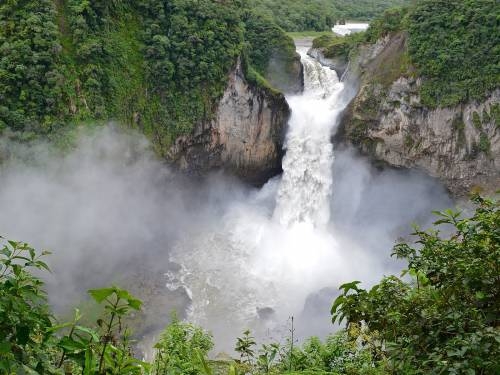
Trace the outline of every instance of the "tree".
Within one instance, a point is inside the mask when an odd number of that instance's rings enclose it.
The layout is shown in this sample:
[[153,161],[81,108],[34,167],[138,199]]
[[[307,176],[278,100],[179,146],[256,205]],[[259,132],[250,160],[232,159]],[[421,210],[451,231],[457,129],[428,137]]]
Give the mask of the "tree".
[[498,202],[475,196],[473,200],[477,207],[471,218],[463,218],[460,212],[450,211],[436,212],[440,219],[434,225],[449,225],[455,230],[450,236],[444,236],[436,229],[425,231],[416,228],[414,235],[418,238],[414,247],[402,242],[394,247],[394,255],[408,261],[408,267],[400,278],[394,276],[386,277],[369,291],[359,288],[359,281],[341,285],[343,292],[335,301],[332,308],[333,320],[345,320],[350,324],[362,325],[380,337],[379,348],[388,354],[393,370],[397,373],[413,374],[458,373],[494,374],[499,372],[500,312],[500,211]]
[[47,298],[43,288],[43,282],[29,273],[30,268],[48,270],[47,264],[39,258],[49,253],[47,251],[37,256],[34,249],[25,243],[12,241],[8,241],[0,251],[0,373],[7,373],[30,371],[46,371],[50,373],[55,369],[50,357],[50,344],[49,340],[51,336],[48,332],[52,326],[52,317],[48,308]]

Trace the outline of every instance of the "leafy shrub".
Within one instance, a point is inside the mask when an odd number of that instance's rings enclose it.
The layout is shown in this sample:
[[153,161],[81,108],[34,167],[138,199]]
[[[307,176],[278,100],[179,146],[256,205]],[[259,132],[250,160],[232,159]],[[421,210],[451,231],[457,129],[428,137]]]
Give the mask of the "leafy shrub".
[[[38,255],[34,249],[25,243],[8,241],[0,251],[0,372],[7,374],[64,374],[78,373],[85,374],[141,374],[148,369],[148,365],[132,357],[128,330],[122,326],[122,320],[130,311],[140,309],[141,302],[124,290],[114,287],[88,291],[96,302],[105,304],[105,314],[97,322],[97,328],[84,327],[78,324],[81,317],[77,309],[74,321],[57,325],[48,305],[47,297],[43,289],[43,282],[30,273],[29,269],[49,270],[47,264],[40,259],[50,253],[45,251]],[[66,334],[61,334],[62,330],[66,330]]]
[[46,265],[29,245],[20,242],[8,241],[0,251],[0,372],[5,373],[21,372],[31,370],[41,372],[45,371],[49,372],[54,371],[54,342],[51,338],[52,317],[48,307],[47,300],[42,281],[34,277],[29,273],[28,269],[49,269]]
[[357,281],[342,286],[343,293],[336,300],[332,307],[333,321],[345,319],[348,323],[363,324],[371,332],[381,336],[377,347],[388,356],[392,366],[397,373],[425,374],[432,373],[478,373],[491,374],[498,373],[499,365],[497,359],[500,354],[499,340],[500,280],[498,276],[500,253],[500,203],[476,196],[473,201],[478,205],[472,217],[463,219],[459,213],[449,210],[437,213],[440,218],[435,224],[451,225],[455,231],[452,235],[442,238],[437,230],[423,231],[417,228],[415,234],[418,238],[418,248],[404,243],[393,248],[396,256],[408,261],[408,268],[403,274],[411,277],[411,281],[393,276],[387,277],[368,291],[360,288]]
[[472,123],[475,128],[479,130],[482,130],[482,123],[481,118],[478,112],[473,112],[472,117]]
[[204,330],[189,323],[180,322],[174,313],[171,322],[160,336],[159,342],[155,345],[156,355],[153,365],[153,373],[158,375],[163,374],[172,374],[197,375],[206,372],[206,365],[205,358],[210,350],[213,348],[212,336]]
[[406,18],[409,10],[406,6],[405,8],[393,8],[386,11],[379,17],[374,20],[370,25],[366,33],[366,40],[372,43],[376,42],[379,38],[383,37],[389,34],[404,30],[407,24],[407,20]]
[[365,34],[363,33],[357,33],[349,35],[343,37],[332,35],[328,35],[322,36],[313,40],[313,48],[321,48],[326,58],[342,58],[347,59],[350,57],[351,53],[355,51],[358,46],[364,42]]
[[489,155],[491,147],[491,143],[487,134],[483,132],[481,132],[478,146],[480,151]]
[[475,99],[481,100],[492,90],[500,85],[500,67],[499,63],[500,53],[500,32],[497,16],[500,12],[500,2],[493,0],[424,0],[417,3],[414,9],[410,12],[408,25],[409,37],[408,47],[411,59],[421,76],[425,78],[421,91],[423,104],[432,107],[440,106],[444,107]]

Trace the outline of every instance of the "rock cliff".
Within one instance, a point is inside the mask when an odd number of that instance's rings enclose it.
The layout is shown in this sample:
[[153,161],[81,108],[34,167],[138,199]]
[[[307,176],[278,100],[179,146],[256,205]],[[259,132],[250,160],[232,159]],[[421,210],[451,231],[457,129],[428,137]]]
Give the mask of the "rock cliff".
[[418,168],[440,179],[455,196],[462,196],[473,190],[492,192],[500,188],[500,90],[492,91],[486,99],[480,102],[474,101],[447,108],[428,108],[422,105],[419,93],[421,80],[413,74],[410,67],[405,65],[406,35],[402,32],[380,40],[375,45],[366,45],[360,48],[356,56],[351,62],[351,69],[347,74],[346,80],[358,81],[359,91],[347,110],[343,119],[339,139],[354,145],[374,159],[396,167]]
[[312,47],[308,50],[308,55],[319,61],[323,65],[335,70],[338,76],[342,77],[348,68],[348,60],[342,57],[338,57],[330,58],[326,57],[321,49]]
[[191,135],[178,138],[170,149],[169,158],[181,169],[189,172],[200,173],[213,169],[223,169],[239,177],[246,182],[257,185],[264,183],[269,178],[281,171],[282,145],[286,125],[291,112],[284,96],[270,88],[259,86],[248,82],[245,78],[241,62],[239,60],[229,77],[229,81],[213,120],[196,125]]

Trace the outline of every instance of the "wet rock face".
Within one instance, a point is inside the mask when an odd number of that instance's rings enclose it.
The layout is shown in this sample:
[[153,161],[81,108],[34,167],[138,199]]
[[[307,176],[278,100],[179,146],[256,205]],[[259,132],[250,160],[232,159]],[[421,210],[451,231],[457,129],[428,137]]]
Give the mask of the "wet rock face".
[[493,93],[484,101],[480,103],[473,102],[450,108],[440,108],[432,110],[419,106],[419,97],[415,92],[418,82],[411,82],[404,78],[401,78],[392,85],[386,99],[382,102],[378,122],[367,130],[366,136],[375,143],[370,150],[375,158],[385,161],[391,165],[412,168],[417,167],[442,180],[453,194],[463,196],[476,187],[491,191],[500,188],[500,130],[490,114],[494,105],[500,102],[500,89]]
[[256,185],[262,184],[271,177],[281,172],[282,148],[286,124],[290,115],[290,110],[284,96],[269,89],[257,87],[246,82],[240,62],[230,75],[228,85],[218,107],[215,118],[211,122],[198,124],[191,135],[178,138],[170,151],[170,157],[179,168],[186,171],[198,174],[215,169],[223,169],[249,183]]
[[376,45],[362,48],[357,61],[350,64],[357,65],[359,81],[359,91],[347,111],[342,124],[343,140],[353,144],[374,159],[396,167],[417,168],[443,181],[453,195],[460,197],[475,189],[493,192],[500,187],[500,120],[497,115],[500,110],[500,90],[494,91],[482,102],[470,102],[452,107],[431,109],[422,105],[419,94],[421,80],[403,76],[393,77],[393,71],[381,75],[385,66],[390,66],[392,61],[399,61],[399,56],[404,50],[404,35],[397,35],[380,41]]
[[346,58],[342,57],[326,58],[322,50],[317,48],[309,48],[308,55],[314,58],[319,61],[321,65],[328,67],[336,71],[338,77],[342,77],[347,70],[348,66],[348,61]]
[[278,54],[274,54],[269,61],[265,77],[271,86],[277,89],[286,95],[293,94],[297,94],[302,92],[304,87],[303,72],[303,67],[300,59],[300,55],[296,53],[294,61],[289,61]]

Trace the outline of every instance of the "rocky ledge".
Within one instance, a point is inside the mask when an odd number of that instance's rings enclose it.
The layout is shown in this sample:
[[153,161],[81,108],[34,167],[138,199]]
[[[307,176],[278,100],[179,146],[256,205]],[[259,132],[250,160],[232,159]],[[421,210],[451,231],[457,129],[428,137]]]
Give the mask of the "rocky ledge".
[[190,135],[178,138],[170,149],[169,158],[182,170],[197,174],[216,169],[221,169],[239,177],[246,182],[256,185],[263,184],[271,177],[281,172],[282,148],[286,125],[290,115],[290,110],[283,94],[277,92],[270,88],[258,86],[247,81],[240,60],[229,76],[229,82],[217,109],[214,119],[208,122],[197,124]]
[[419,90],[422,81],[400,71],[405,50],[406,36],[403,32],[380,40],[374,45],[361,47],[357,56],[351,63],[353,69],[349,71],[347,79],[356,79],[359,86],[359,91],[345,113],[339,137],[341,141],[353,144],[376,161],[380,161],[395,167],[418,168],[430,175],[440,179],[454,196],[461,197],[474,190],[491,193],[500,188],[500,90],[492,91],[482,102],[474,101],[447,108],[428,108],[422,105]]

